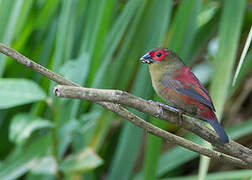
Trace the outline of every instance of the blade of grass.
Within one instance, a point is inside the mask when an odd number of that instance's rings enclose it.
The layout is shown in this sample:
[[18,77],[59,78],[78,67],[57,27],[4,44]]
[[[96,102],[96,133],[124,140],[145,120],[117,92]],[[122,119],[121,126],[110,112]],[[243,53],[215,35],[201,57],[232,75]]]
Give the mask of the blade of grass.
[[93,11],[97,14],[95,14],[96,19],[92,20],[91,23],[92,23],[96,22],[94,28],[90,29],[92,35],[93,35],[91,40],[89,41],[92,42],[88,44],[89,49],[88,52],[90,52],[91,58],[92,60],[90,66],[93,68],[90,68],[89,76],[88,80],[89,82],[93,82],[95,75],[99,69],[100,65],[101,64],[103,60],[103,56],[102,52],[103,48],[105,48],[104,44],[105,42],[105,38],[108,32],[112,18],[112,14],[115,1],[116,0],[103,0],[98,3],[94,1],[91,2],[95,2],[94,7],[96,9],[98,8],[96,4],[99,4],[100,9],[96,10]]
[[[213,101],[217,110],[218,117],[221,118],[221,114],[223,110],[223,108],[227,95],[228,88],[231,81],[232,71],[237,51],[238,44],[239,40],[239,35],[241,30],[241,26],[245,5],[245,0],[237,1],[234,0],[230,1],[224,0],[224,8],[222,14],[218,36],[219,40],[219,46],[217,54],[215,61],[215,67],[214,74],[210,90]],[[233,23],[230,23],[229,20],[230,16],[233,16]]]
[[[124,127],[124,131],[121,137],[126,137],[119,143],[118,147],[118,151],[116,151],[116,155],[112,164],[110,175],[110,179],[117,179],[123,177],[126,179],[130,178],[132,169],[135,163],[136,158],[139,150],[139,145],[141,142],[141,137],[139,134],[140,130],[133,126],[127,123]],[[132,59],[129,57],[135,57],[135,59],[143,54],[138,55],[138,52],[142,51],[143,53],[148,50],[152,47],[159,44],[163,38],[162,33],[164,36],[165,29],[167,26],[168,22],[159,24],[154,31],[149,29],[149,24],[146,22],[150,22],[150,18],[146,15],[149,13],[143,13],[146,14],[142,24],[140,24],[139,27],[135,40],[134,44],[131,48],[128,54],[127,59]],[[146,73],[148,73],[146,67],[141,66],[134,86],[133,93],[141,96],[148,97],[146,94],[148,90],[152,90],[150,83],[150,77],[146,78]],[[131,149],[129,154],[125,153],[126,149]],[[124,173],[123,175],[118,171],[118,167]],[[152,40],[145,38],[152,36]],[[139,136],[136,139],[136,133]],[[145,11],[152,12],[147,9]],[[149,3],[148,5],[152,4]],[[125,68],[125,66],[122,67]],[[142,83],[145,82],[145,84]]]
[[[116,20],[115,24],[113,26],[108,34],[103,46],[104,47],[101,53],[103,58],[100,66],[92,85],[94,87],[113,87],[111,82],[113,78],[118,77],[118,75],[113,72],[109,66],[111,62],[113,53],[115,52],[117,45],[118,47],[119,42],[123,37],[123,35],[127,29],[128,26],[134,15],[137,8],[140,5],[141,1],[137,0],[138,1],[130,0],[125,6],[123,10]],[[111,117],[110,114],[106,114],[109,116],[105,117],[102,115],[96,123],[94,128],[89,133],[90,139],[90,143],[95,150],[100,146],[100,143],[104,137],[104,135],[107,131],[111,121]],[[137,24],[139,23],[141,15],[142,14],[141,9],[139,9],[135,19],[133,20],[132,25],[129,29],[129,32],[133,31],[134,33]],[[99,106],[95,106],[89,111],[95,111],[98,109],[96,108],[103,109]],[[130,33],[125,36],[130,38]],[[112,68],[121,69],[117,66]],[[131,44],[125,44],[126,47]],[[122,60],[117,59],[118,62]],[[94,132],[100,132],[96,134]],[[112,38],[111,33],[113,34]],[[144,2],[143,4],[142,6],[144,6]],[[100,111],[103,112],[105,111]]]
[[229,94],[229,98],[233,93],[234,91],[240,84],[249,73],[251,69],[252,65],[252,50],[250,50],[247,54],[247,55],[244,61],[243,66],[242,66],[239,74],[238,75],[236,82],[235,87],[231,87],[232,89]]
[[[145,14],[144,18],[139,26],[137,34],[134,40],[135,41],[133,45],[127,54],[126,58],[133,59],[129,57],[137,57],[138,52],[144,50],[140,48],[143,47],[145,51],[149,50],[151,48],[160,44],[162,40],[167,27],[168,21],[169,12],[167,12],[167,8],[169,8],[170,2],[166,1],[166,3],[155,4],[157,2],[150,1],[147,6],[145,10]],[[124,128],[124,134],[121,135],[126,138],[120,141],[119,148],[120,149],[130,148],[132,150],[130,154],[124,154],[118,150],[114,160],[111,172],[110,178],[113,179],[119,178],[120,174],[116,172],[118,168],[126,171],[123,177],[128,178],[130,177],[131,171],[135,161],[137,153],[139,150],[140,138],[135,138],[134,134],[138,134],[137,129],[133,126],[128,124]],[[132,70],[137,66],[138,61],[127,62],[127,60],[125,59],[123,67],[124,71],[120,72],[126,76],[126,70],[127,74],[131,74]],[[160,4],[165,5],[164,9],[160,13],[166,17],[163,21],[158,21],[160,20],[154,19],[161,16],[160,14],[154,17],[150,10],[154,10],[156,7],[160,11]],[[125,86],[127,81],[129,81],[129,76],[123,80],[118,81],[118,86]],[[139,86],[136,83],[137,88],[142,88],[135,91],[133,89],[133,94],[137,94],[144,90],[142,90],[143,85]],[[147,80],[137,80],[146,76],[141,73],[136,77],[138,77],[135,83],[143,81]],[[146,93],[142,92],[141,96]],[[149,23],[153,21],[153,25]],[[154,28],[148,28],[152,26]],[[153,37],[148,39],[147,37]],[[132,133],[133,130],[136,133]],[[135,145],[138,144],[138,147]],[[141,69],[142,72],[142,66]]]
[[[145,5],[143,4],[141,8],[138,11],[135,18],[133,20],[125,35],[123,43],[121,48],[118,49],[118,55],[114,58],[109,67],[104,73],[103,77],[103,88],[111,88],[116,86],[118,88],[126,89],[127,87],[131,82],[132,77],[137,66],[136,65],[137,61],[127,61],[127,60],[134,55],[129,55],[129,49],[132,45],[132,41],[133,41],[135,37],[135,33],[137,32],[139,24],[140,23],[143,11]],[[99,122],[97,124],[97,128],[96,128],[92,138],[90,141],[91,146],[96,149],[100,149],[98,148],[101,147],[103,140],[111,122],[115,117],[114,114],[108,113],[106,113],[106,115],[99,118]],[[126,65],[128,67],[127,70],[126,74],[121,71],[125,69]],[[105,43],[108,41],[112,41],[108,38]],[[121,76],[116,75],[120,72]],[[124,7],[128,9],[129,6]],[[114,41],[118,44],[120,42]],[[118,18],[119,21],[122,18]],[[114,26],[115,29],[118,26]],[[130,65],[133,68],[129,68]],[[127,78],[123,78],[125,75]],[[107,45],[105,47],[107,50]],[[111,30],[111,32],[113,31],[115,30]],[[122,35],[124,34],[120,34],[120,36]],[[128,75],[131,74],[131,76]]]
[[52,70],[57,73],[65,60],[67,59],[63,56],[67,53],[68,49],[65,48],[66,44],[64,42],[66,41],[67,35],[69,32],[69,24],[71,20],[70,18],[71,16],[71,7],[73,6],[73,2],[71,1],[63,0],[62,5],[62,10],[59,17],[57,30],[56,43],[56,48],[54,53],[52,66]]
[[14,35],[15,37],[19,35],[24,26],[30,12],[33,4],[34,2],[34,0],[25,0],[22,4],[22,6],[20,12],[21,12],[18,17],[16,25],[14,31]]
[[[171,29],[171,38],[169,42],[169,46],[168,47],[174,50],[181,56],[188,56],[187,52],[182,50],[185,49],[190,49],[190,47],[193,41],[195,33],[194,34],[195,28],[190,31],[183,31],[188,28],[192,28],[196,25],[196,21],[197,13],[198,12],[201,5],[201,1],[194,1],[192,4],[191,1],[188,5],[188,1],[183,1],[180,5],[177,14],[175,15],[175,19],[173,22]],[[147,140],[146,161],[144,163],[144,169],[143,178],[146,179],[155,179],[156,177],[157,165],[159,154],[161,147],[161,140],[157,138],[150,135],[147,138]],[[163,126],[164,128],[164,124],[162,124],[162,122],[159,122],[155,125]],[[183,48],[179,46],[182,46],[182,41],[186,40],[187,44],[183,42]],[[185,17],[185,11],[187,15]],[[179,38],[177,37],[181,37],[181,39]]]
[[[22,7],[23,0],[18,0],[20,1],[15,1],[13,5],[13,10],[9,13],[11,14],[7,24],[6,25],[5,31],[4,33],[2,42],[6,44],[10,44],[11,43],[14,36],[15,26],[16,26],[18,17],[19,17],[20,11]],[[0,57],[0,78],[3,75],[5,67],[7,57],[1,54]],[[12,12],[14,13],[11,13]]]
[[0,39],[2,42],[4,35],[4,34],[6,30],[6,28],[8,24],[9,19],[11,15],[12,10],[14,3],[13,1],[6,0],[2,0],[0,3],[0,27],[6,27],[4,28],[0,28]]
[[[209,20],[209,22],[203,25],[198,28],[196,33],[195,38],[189,59],[190,60],[189,62],[190,64],[192,59],[193,60],[197,54],[201,52],[201,51],[208,43],[217,31],[217,27],[220,17],[220,8],[214,7],[214,13],[213,17]],[[216,3],[213,3],[213,6],[219,6],[214,4]],[[208,3],[212,4],[211,1]],[[200,15],[201,14],[197,15],[200,16]]]
[[[115,1],[113,0],[108,1],[104,0],[102,1],[93,1],[89,4],[87,14],[88,12],[87,21],[87,28],[85,29],[83,38],[82,45],[83,52],[88,52],[90,57],[89,57],[87,65],[89,68],[85,70],[89,73],[87,77],[78,83],[82,84],[86,81],[85,86],[90,86],[95,78],[95,75],[100,68],[100,64],[102,63],[103,59],[101,52],[104,47],[104,41],[107,34],[112,16],[113,8]],[[94,134],[94,139],[90,141],[92,141],[92,146],[96,151],[97,149],[96,145],[101,143],[100,142],[104,137],[104,132],[106,132],[108,125],[103,124],[102,128],[95,129],[93,132],[99,132]],[[75,104],[71,114],[76,115],[77,111],[79,107],[79,103]],[[97,110],[101,107],[94,106],[90,111],[94,111],[103,112],[99,110]],[[89,133],[89,135],[86,135],[85,139],[89,139],[92,133]],[[104,116],[100,118],[104,120]],[[80,73],[84,74],[80,70],[79,74]],[[102,138],[96,138],[100,136]],[[81,52],[80,56],[83,54]],[[88,102],[84,104],[89,104]],[[106,120],[102,122],[107,122]],[[80,74],[80,76],[84,76],[82,75]],[[94,121],[98,121],[97,119]]]
[[[44,40],[43,44],[42,42],[42,47],[41,54],[38,61],[41,65],[46,66],[47,66],[50,59],[51,58],[49,58],[52,52],[53,48],[53,44],[56,31],[56,23],[53,23],[50,27],[48,31],[49,31],[48,34]],[[34,104],[31,108],[31,113],[37,116],[42,115],[45,110],[46,106],[46,102],[41,102]],[[47,78],[43,77],[42,78],[39,74],[35,74],[34,76],[34,80],[37,82],[39,82],[46,92],[47,90],[48,92],[49,81]]]
[[[178,146],[166,152],[159,158],[158,168],[158,177],[161,177],[168,173],[173,171],[175,168],[179,168],[180,167],[184,164],[199,156],[199,154],[193,152]],[[229,127],[226,131],[231,139],[238,139],[244,136],[245,135],[252,133],[252,120],[250,119],[249,119],[238,125],[232,126],[234,127]],[[203,140],[197,136],[191,133],[189,133],[186,137],[186,139],[190,140],[198,144],[203,144]],[[171,163],[166,163],[168,162],[173,162]],[[181,157],[179,158],[176,157]]]
[[[148,134],[147,137],[146,148],[144,160],[143,171],[143,179],[156,179],[157,175],[158,167],[158,160],[160,156],[163,141],[162,139],[150,134]],[[156,126],[164,129],[167,125],[167,123],[157,120],[156,121],[153,117],[150,121],[152,124]]]
[[194,40],[197,26],[197,16],[200,11],[201,3],[202,5],[202,0],[193,0],[191,1],[181,1],[181,2],[176,13],[169,33],[168,46],[171,49],[176,53],[178,53],[180,57],[185,61],[183,62],[187,62],[189,61],[188,57],[190,56],[191,50],[192,45]]
[[[109,171],[109,175],[108,179],[111,180],[121,179],[124,180],[129,179],[131,176],[132,170],[134,166],[140,147],[142,137],[143,133],[142,130],[132,124],[128,122],[126,122],[120,135],[119,142],[117,146],[113,161]],[[134,95],[135,94],[137,94],[144,98],[148,98],[152,92],[151,90],[150,79],[148,78],[143,78],[147,72],[147,68],[143,66],[140,69],[136,79],[136,82],[133,88]],[[139,112],[134,111],[137,115],[145,119],[147,118],[147,116],[139,113]],[[142,87],[146,88],[144,92],[142,92]],[[117,170],[120,169],[120,171]]]
[[[20,16],[24,19],[18,19],[18,20],[23,28],[17,28],[16,33],[14,34],[18,34],[22,31],[22,35],[17,38],[20,39],[14,43],[13,46],[16,49],[21,49],[27,47],[27,41],[29,41],[32,34],[35,30],[40,30],[40,34],[39,32],[40,38],[47,35],[47,30],[51,28],[49,27],[51,24],[55,24],[55,19],[57,18],[53,18],[56,14],[57,13],[56,8],[59,8],[60,0],[48,0],[42,3],[38,3],[38,1],[31,0],[33,1],[29,3],[30,0],[23,4],[23,8],[27,15],[27,19],[25,15]],[[41,8],[38,7],[38,10],[33,8],[29,8],[30,5],[33,4],[32,5],[36,4],[37,2]],[[39,50],[33,46],[32,47],[33,51],[29,52],[29,54],[35,50],[33,49]],[[26,22],[24,26],[22,22]],[[43,39],[42,38],[39,42],[43,41]],[[36,44],[37,46],[37,43],[33,43],[33,45]],[[29,11],[29,13],[27,12],[25,11]]]
[[39,13],[38,19],[36,19],[35,23],[35,27],[33,28],[40,29],[46,29],[50,23],[54,18],[57,13],[57,7],[58,9],[61,3],[61,0],[46,0],[48,1],[44,1],[43,7],[42,7],[40,12]]
[[[66,0],[62,1],[62,8],[60,14],[58,18],[56,34],[56,42],[55,46],[56,46],[52,60],[52,70],[57,73],[59,73],[59,71],[65,61],[68,60],[66,56],[68,54],[70,54],[71,49],[66,42],[67,42],[67,34],[72,32],[71,31],[71,23],[70,23],[72,16],[73,18],[73,13],[75,9],[73,1],[69,1]],[[55,84],[54,82],[50,82],[50,86],[49,91],[51,92]],[[64,118],[55,117],[55,121],[57,121],[56,119],[61,119],[62,124],[64,122]],[[62,112],[65,112],[65,109],[63,105],[62,107],[58,107],[59,110],[62,110]],[[58,112],[56,113],[63,115],[63,117],[66,117],[66,114]],[[61,101],[56,101],[53,97],[54,103]],[[56,106],[60,106],[59,102]]]
[[141,5],[142,6],[143,6],[143,2],[139,0],[129,0],[118,18],[107,36],[104,44],[104,48],[102,52],[103,58],[104,56],[103,61],[99,70],[92,85],[92,87],[101,87],[103,84],[103,80],[104,74],[107,69],[110,62],[111,58],[124,34],[127,29],[127,28],[130,23],[136,12],[137,11],[141,11],[136,9]]
[[[234,0],[229,1],[225,0],[222,14],[220,22],[220,27],[218,36],[219,40],[219,48],[216,56],[215,63],[215,67],[214,74],[210,90],[210,93],[215,106],[218,118],[221,119],[222,114],[225,101],[226,101],[229,85],[231,81],[232,71],[237,51],[238,44],[239,40],[239,36],[241,29],[241,24],[245,7],[245,0],[238,1]],[[199,175],[199,179],[201,180],[205,179],[210,161],[210,159],[202,155],[200,160]],[[232,19],[232,23],[230,23],[230,16],[235,17]]]
[[49,148],[48,144],[51,144],[50,136],[48,135],[44,135],[39,138],[33,143],[24,148],[17,146],[14,151],[15,152],[12,152],[4,162],[4,163],[0,168],[0,177],[4,179],[16,179],[21,176],[32,168],[36,162],[37,159],[44,156],[48,153],[48,148]]
[[[147,31],[145,37],[148,37],[147,41],[146,46],[149,50],[150,49],[156,46],[160,46],[161,45],[164,38],[166,32],[167,32],[170,19],[172,3],[172,1],[162,0],[164,1],[150,1],[150,2],[147,8],[147,13],[145,14],[144,25],[146,27],[153,27],[151,28],[147,28],[146,31]],[[161,150],[162,144],[162,139],[159,138],[149,134],[147,136],[143,168],[143,179],[156,179],[157,167],[158,158],[159,158]],[[160,121],[154,118],[150,118],[150,122],[159,127],[165,128],[167,124],[168,123]],[[156,98],[154,98],[154,100],[159,102],[161,101]],[[152,13],[154,10],[155,14]],[[162,19],[159,18],[162,17]]]
[[240,60],[237,68],[235,74],[232,84],[234,86],[236,81],[242,65],[244,61],[246,55],[252,39],[252,26],[251,26],[249,34],[244,47],[242,54],[240,58]]
[[[206,180],[234,180],[243,179],[247,179],[251,178],[252,174],[252,171],[250,170],[233,170],[235,171],[230,171],[215,173],[211,173],[206,176]],[[170,180],[193,180],[197,179],[197,176],[186,176],[188,177],[183,177],[167,178]]]
[[[157,169],[157,177],[155,178],[160,178],[167,174],[169,174],[173,172],[176,168],[179,168],[190,161],[200,156],[196,153],[179,146],[175,146],[177,147],[172,148],[165,152],[159,157]],[[238,125],[233,126],[226,129],[225,129],[227,133],[228,133],[230,138],[235,140],[240,138],[248,134],[252,133],[252,119],[249,119]],[[192,133],[188,133],[185,138],[198,144],[203,144],[204,140],[197,136]],[[141,171],[133,178],[136,179],[143,179],[142,176],[143,171]],[[173,162],[171,163],[166,163],[168,162]]]
[[[71,49],[67,43],[65,43],[68,39],[67,40],[68,35],[66,34],[71,33],[71,29],[73,24],[70,23],[71,19],[72,18],[75,11],[74,1],[71,1],[63,0],[61,10],[58,19],[57,24],[55,49],[52,60],[52,70],[57,73],[59,73],[59,71],[63,64],[67,60],[67,55],[71,55],[70,54]],[[60,127],[62,127],[65,123],[69,121],[69,119],[67,119],[68,115],[69,114],[66,114],[68,107],[64,105],[64,100],[60,100],[53,97],[53,105],[54,103],[53,116],[52,118],[56,128],[52,129],[52,142],[53,140],[52,147],[53,155],[57,161],[58,164],[60,162],[61,156],[59,148],[64,146],[63,145],[61,145],[65,143],[64,138],[60,137]],[[55,84],[54,82],[50,82],[49,88],[49,92],[53,92],[52,91],[53,87]],[[52,95],[51,93],[49,94]]]

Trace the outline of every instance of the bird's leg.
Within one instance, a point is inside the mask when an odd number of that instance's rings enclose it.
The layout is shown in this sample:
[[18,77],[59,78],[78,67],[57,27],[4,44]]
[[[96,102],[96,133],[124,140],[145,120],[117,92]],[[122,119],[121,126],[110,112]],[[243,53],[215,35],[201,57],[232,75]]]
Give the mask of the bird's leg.
[[181,126],[183,122],[183,116],[182,116],[184,112],[183,110],[175,108],[165,104],[158,102],[152,101],[154,100],[150,100],[148,101],[156,104],[160,107],[158,108],[160,108],[159,113],[157,116],[158,118],[159,116],[164,114],[163,112],[163,108],[170,111],[178,113],[179,117],[178,125]]
[[179,113],[179,110],[175,108],[165,104],[158,102],[152,101],[154,100],[150,100],[148,101],[154,103],[158,105],[160,109],[159,111],[159,115],[156,117],[160,117],[158,116],[165,114],[163,112],[163,108],[169,111],[170,111],[174,112]]
[[182,117],[183,113],[185,112],[179,109],[178,111],[179,119],[178,125],[181,126],[182,126],[183,120],[183,115]]
[[163,113],[164,115],[163,110],[159,103],[152,100],[147,100],[150,102],[158,105],[159,107],[159,112],[156,116],[156,117],[160,117],[160,114],[162,117]]

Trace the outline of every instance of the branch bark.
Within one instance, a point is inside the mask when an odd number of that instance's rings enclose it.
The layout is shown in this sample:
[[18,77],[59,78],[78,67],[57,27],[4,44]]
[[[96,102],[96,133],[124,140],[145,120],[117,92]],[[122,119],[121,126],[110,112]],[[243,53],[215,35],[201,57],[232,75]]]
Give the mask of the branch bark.
[[[193,132],[211,143],[219,152],[202,147],[196,144],[177,136],[167,132],[146,122],[117,104],[120,104],[128,106],[150,115],[155,116],[159,115],[159,107],[155,104],[132,95],[126,92],[117,90],[106,90],[86,88],[82,88],[78,85],[34,62],[6,45],[0,43],[0,52],[12,58],[18,62],[58,83],[62,85],[68,85],[66,86],[57,86],[54,91],[56,96],[63,97],[83,99],[95,102],[127,119],[144,130],[162,138],[167,141],[175,143],[189,149],[207,156],[214,159],[221,160],[243,168],[252,168],[252,150],[249,149],[233,141],[227,144],[222,144],[218,139],[214,132],[193,119],[189,120],[185,118],[181,127]],[[177,124],[178,124],[178,117],[176,113],[165,110],[163,115],[161,115],[157,118]]]
[[[167,111],[165,108],[163,115],[160,115],[159,110],[159,106],[154,103],[145,100],[123,91],[117,90],[108,90],[98,89],[79,87],[75,87],[59,85],[55,87],[54,92],[55,96],[59,97],[74,98],[85,100],[92,101],[99,103],[104,102],[110,102],[127,106],[131,107],[138,110],[142,112],[156,117],[158,114],[158,118],[178,125],[178,116],[175,112]],[[218,137],[215,132],[204,126],[199,122],[195,121],[194,119],[190,119],[184,118],[182,126],[183,127],[188,130],[195,133],[209,142],[220,151],[235,157],[243,160],[250,164],[251,164],[251,160],[252,156],[251,155],[252,151],[249,149],[231,140],[229,144],[224,144],[219,141]],[[174,140],[169,141],[174,142],[191,150],[198,152],[197,150],[183,145],[187,142],[179,143]],[[163,138],[163,136],[159,134],[158,136]]]
[[19,63],[20,63],[31,69],[36,72],[58,83],[59,84],[73,86],[80,86],[73,82],[72,82],[57,74],[44,67],[29,59],[13,49],[1,43],[0,44],[0,52],[12,58]]
[[[128,120],[137,126],[141,128],[147,132],[157,136],[171,143],[179,145],[193,151],[214,159],[222,161],[228,163],[234,164],[240,167],[247,168],[252,168],[248,163],[241,160],[213,150],[208,149],[190,141],[178,136],[163,130],[149,123],[122,107],[120,104],[127,105],[131,104],[132,102],[125,99],[128,96],[126,95],[133,96],[133,99],[138,98],[123,91],[113,90],[106,90],[87,88],[71,87],[69,86],[59,85],[54,88],[54,92],[55,96],[60,97],[74,98],[96,102],[98,104]],[[154,105],[158,113],[159,107],[155,104],[151,102],[150,107]],[[141,102],[146,100],[140,99]],[[126,97],[122,97],[125,93]],[[106,102],[100,102],[102,101],[108,101]],[[147,100],[146,103],[150,103]],[[139,106],[140,104],[135,105]],[[118,97],[118,93],[120,94]],[[104,98],[104,94],[106,98]]]

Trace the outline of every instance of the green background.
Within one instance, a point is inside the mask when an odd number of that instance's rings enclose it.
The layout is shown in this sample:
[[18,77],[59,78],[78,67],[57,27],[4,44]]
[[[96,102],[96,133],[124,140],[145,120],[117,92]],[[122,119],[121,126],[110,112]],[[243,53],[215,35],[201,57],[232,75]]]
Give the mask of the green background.
[[[116,89],[123,90],[148,100],[153,99],[160,101],[153,91],[147,66],[140,64],[139,59],[144,53],[157,46],[168,47],[178,54],[210,91],[218,116],[222,120],[229,137],[246,146],[251,148],[252,118],[251,83],[252,51],[249,49],[235,85],[231,86],[232,79],[252,23],[252,2],[243,0],[149,0],[0,0],[0,42],[8,45],[38,63],[85,87]],[[126,179],[196,179],[196,175],[201,179],[249,179],[252,175],[252,171],[239,169],[231,165],[209,160],[193,152],[169,143],[165,143],[159,138],[147,134],[140,129],[114,114],[93,103],[78,100],[58,99],[53,96],[52,89],[56,84],[10,59],[0,54],[0,179],[107,179],[111,180]],[[205,144],[201,138],[171,124],[166,123],[133,110],[131,111],[157,126],[200,144]]]

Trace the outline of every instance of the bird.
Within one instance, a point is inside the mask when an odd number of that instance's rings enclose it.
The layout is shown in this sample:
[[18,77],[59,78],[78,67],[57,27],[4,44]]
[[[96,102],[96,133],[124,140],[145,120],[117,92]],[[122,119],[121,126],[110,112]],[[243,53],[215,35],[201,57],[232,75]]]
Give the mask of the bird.
[[219,138],[222,143],[229,143],[229,139],[226,133],[219,123],[215,114],[215,109],[212,100],[207,91],[199,80],[184,62],[174,52],[167,48],[162,47],[158,47],[151,50],[141,57],[140,60],[143,63],[148,64],[152,83],[152,85],[155,91],[168,105],[160,103],[157,104],[162,108],[171,109],[174,111],[178,112],[180,121],[182,121],[182,114],[186,114],[204,121],[210,124],[213,128],[217,134]]

